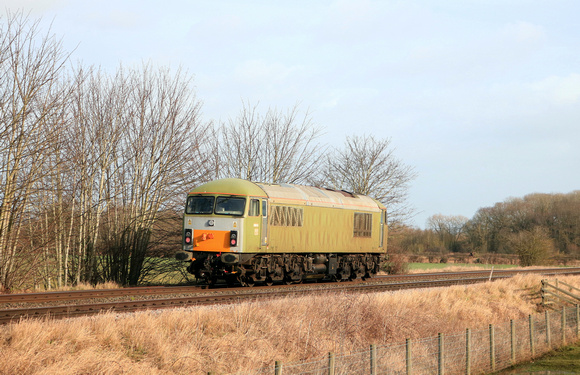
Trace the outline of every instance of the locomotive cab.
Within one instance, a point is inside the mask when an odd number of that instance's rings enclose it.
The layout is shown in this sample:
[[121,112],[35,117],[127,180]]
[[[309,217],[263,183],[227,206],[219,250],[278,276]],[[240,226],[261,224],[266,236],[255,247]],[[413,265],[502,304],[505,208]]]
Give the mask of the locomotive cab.
[[188,194],[185,208],[183,226],[183,252],[178,254],[178,259],[191,261],[188,271],[211,285],[219,278],[232,283],[238,280],[239,273],[244,271],[239,264],[252,257],[248,253],[254,254],[262,251],[262,247],[267,245],[267,198],[262,190],[256,185],[250,182],[230,179],[203,185]]

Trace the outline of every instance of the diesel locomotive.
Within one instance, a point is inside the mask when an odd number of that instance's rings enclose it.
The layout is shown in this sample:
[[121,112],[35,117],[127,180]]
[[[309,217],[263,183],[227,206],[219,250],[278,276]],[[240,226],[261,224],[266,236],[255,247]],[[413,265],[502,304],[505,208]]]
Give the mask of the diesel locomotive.
[[257,283],[272,284],[276,282],[297,283],[307,279],[321,279],[338,281],[372,277],[377,273],[386,256],[387,229],[385,206],[378,201],[366,196],[345,191],[290,184],[276,184],[256,183],[240,179],[221,179],[204,184],[192,190],[187,197],[183,222],[183,249],[177,255],[178,259],[189,262],[187,270],[198,279],[212,285],[221,279],[230,284],[240,283],[245,286],[252,286]]

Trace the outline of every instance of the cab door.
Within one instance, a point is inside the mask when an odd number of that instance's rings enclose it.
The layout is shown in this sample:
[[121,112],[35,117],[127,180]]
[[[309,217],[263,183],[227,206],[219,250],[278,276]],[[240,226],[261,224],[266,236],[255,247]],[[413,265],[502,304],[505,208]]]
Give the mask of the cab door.
[[381,213],[380,228],[380,242],[379,247],[383,249],[384,252],[386,249],[387,244],[386,243],[388,235],[387,215],[387,211],[383,210]]
[[248,214],[245,219],[244,230],[245,237],[244,238],[244,247],[245,251],[250,252],[255,252],[260,251],[261,237],[261,229],[262,219],[260,213],[260,200],[257,198],[250,197],[249,202]]

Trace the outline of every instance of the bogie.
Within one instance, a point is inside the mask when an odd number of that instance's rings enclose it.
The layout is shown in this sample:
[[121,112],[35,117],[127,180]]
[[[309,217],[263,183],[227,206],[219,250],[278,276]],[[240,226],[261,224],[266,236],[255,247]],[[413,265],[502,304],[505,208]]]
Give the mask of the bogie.
[[[201,254],[200,256],[206,255],[205,260],[197,259],[193,264],[199,264],[188,271],[195,274],[196,278],[204,280],[210,284],[216,284],[220,278],[230,285],[238,283],[244,286],[253,286],[257,284],[271,285],[275,283],[300,283],[305,280],[312,279],[334,281],[341,281],[370,278],[378,272],[378,266],[383,260],[383,254],[350,254],[346,255],[328,254],[293,254],[289,255],[269,254],[256,254],[246,259],[245,263],[234,265],[224,264],[218,254]],[[338,264],[337,268],[331,267],[334,262]]]

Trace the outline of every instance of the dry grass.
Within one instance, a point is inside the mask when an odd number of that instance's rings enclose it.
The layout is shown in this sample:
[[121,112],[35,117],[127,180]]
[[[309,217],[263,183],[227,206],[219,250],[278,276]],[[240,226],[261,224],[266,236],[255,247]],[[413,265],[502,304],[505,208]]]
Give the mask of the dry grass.
[[[202,307],[130,314],[103,314],[99,316],[58,321],[25,321],[0,328],[0,374],[114,374],[129,373],[172,374],[176,373],[205,374],[210,371],[221,373],[271,366],[275,358],[286,363],[312,358],[318,358],[329,352],[343,353],[361,350],[373,342],[380,345],[404,342],[405,337],[413,339],[434,336],[438,333],[457,333],[467,328],[478,329],[515,319],[522,319],[536,311],[536,302],[529,299],[530,292],[539,292],[541,276],[518,276],[513,279],[478,285],[349,296],[351,295],[302,297],[218,307]],[[580,277],[562,277],[559,279],[580,287]]]
[[491,270],[491,265],[489,268],[469,266],[448,266],[440,268],[418,269],[412,269],[407,272],[411,274],[424,273],[433,273],[454,272],[477,271],[487,271]]
[[77,290],[83,290],[106,289],[116,289],[121,287],[120,285],[114,282],[100,283],[102,284],[93,285],[89,283],[79,283],[73,286],[68,285],[60,287],[53,287],[49,289],[39,286],[35,287],[33,290],[26,289],[22,290],[13,290],[12,293],[16,293],[39,292],[39,293],[46,292],[64,291]]
[[506,270],[510,271],[525,270],[546,269],[546,266],[534,266],[524,267],[516,266],[512,267],[512,266],[505,267],[490,265],[448,265],[438,268],[424,268],[410,269],[408,273],[410,274],[427,273],[459,272],[478,271],[486,271],[491,272],[492,270],[497,271],[501,271]]

